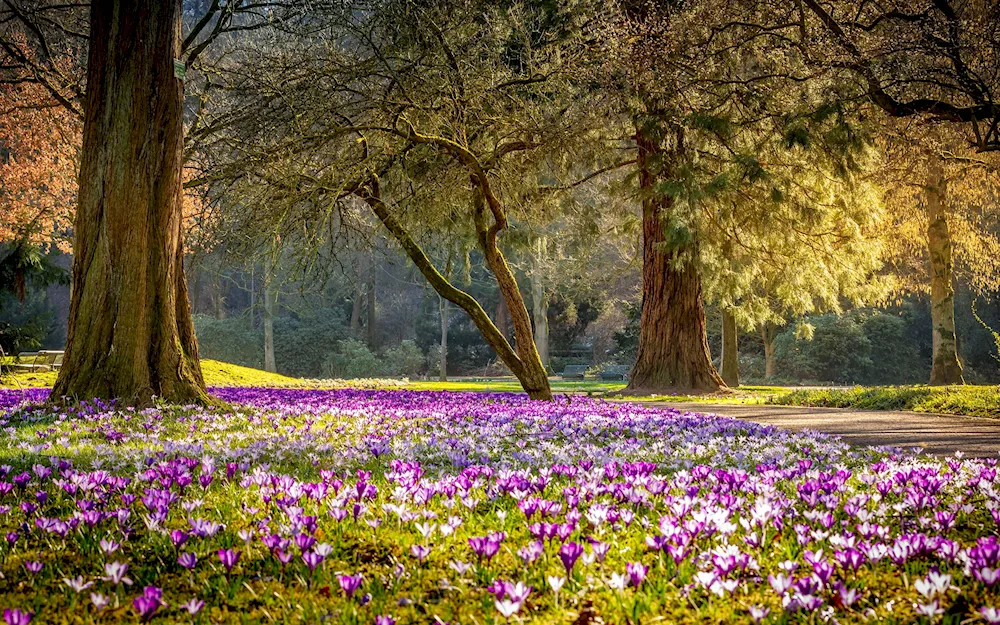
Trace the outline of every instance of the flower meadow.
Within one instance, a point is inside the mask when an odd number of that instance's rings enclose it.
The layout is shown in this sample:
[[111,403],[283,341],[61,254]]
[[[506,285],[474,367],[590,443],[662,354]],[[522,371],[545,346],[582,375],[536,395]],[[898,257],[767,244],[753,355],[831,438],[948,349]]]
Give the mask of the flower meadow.
[[69,409],[43,408],[45,390],[0,391],[0,606],[6,623],[192,622],[197,623],[599,623],[751,623],[896,622],[1000,623],[1000,485],[996,459],[934,458],[899,449],[852,448],[836,438],[709,416],[580,398],[540,404],[517,395],[398,391],[235,388],[212,390],[229,408],[165,407],[140,411],[94,400]]

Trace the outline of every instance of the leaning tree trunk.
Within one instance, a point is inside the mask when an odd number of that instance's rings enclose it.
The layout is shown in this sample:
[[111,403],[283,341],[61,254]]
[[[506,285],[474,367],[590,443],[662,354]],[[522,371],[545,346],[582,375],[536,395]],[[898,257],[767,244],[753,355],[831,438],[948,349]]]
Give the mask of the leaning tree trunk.
[[181,0],[163,0],[135,3],[122,0],[91,0],[90,39],[78,207],[75,219],[73,282],[65,360],[52,393],[53,398],[118,398],[130,405],[151,406],[154,396],[170,402],[211,403],[201,373],[183,266],[182,209],[183,85],[174,73],[174,59],[180,58]]
[[958,359],[955,320],[954,290],[952,282],[953,274],[952,247],[947,219],[947,183],[940,164],[933,155],[925,192],[928,222],[927,234],[931,288],[932,347],[933,355],[930,385],[964,384],[961,365]]
[[484,233],[479,227],[484,221],[480,206],[477,202],[476,223],[481,239],[485,236],[484,255],[497,281],[501,294],[509,309],[513,302],[519,302],[521,314],[515,319],[515,315],[511,315],[515,327],[516,349],[512,347],[504,335],[475,298],[455,286],[435,268],[421,248],[380,198],[377,181],[373,181],[368,187],[359,191],[360,195],[418,268],[438,294],[458,306],[467,313],[486,341],[518,379],[529,398],[539,400],[552,400],[553,396],[543,367],[531,336],[530,320],[513,276],[502,255],[496,247],[488,228]]
[[723,324],[722,335],[721,376],[727,386],[734,388],[739,386],[738,359],[738,331],[735,318],[731,311],[723,309],[722,316]]
[[[642,305],[637,359],[624,393],[635,394],[682,392],[715,392],[726,386],[712,364],[708,345],[700,277],[692,262],[677,266],[672,262],[672,252],[664,249],[667,244],[664,223],[673,205],[673,198],[654,191],[655,186],[669,174],[670,158],[675,157],[681,148],[682,136],[677,132],[677,143],[672,154],[665,152],[658,143],[640,130],[636,133],[640,186],[643,191],[643,248]],[[688,244],[684,251],[693,256],[697,251],[694,244]]]

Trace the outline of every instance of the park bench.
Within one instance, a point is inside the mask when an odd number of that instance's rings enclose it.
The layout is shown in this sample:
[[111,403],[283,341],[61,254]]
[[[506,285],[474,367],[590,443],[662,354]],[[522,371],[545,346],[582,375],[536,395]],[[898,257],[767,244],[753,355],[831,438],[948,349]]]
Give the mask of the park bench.
[[599,375],[600,379],[605,380],[627,380],[631,369],[628,365],[609,365],[602,369]]
[[563,371],[560,375],[563,379],[584,379],[587,372],[591,365],[566,365]]
[[60,368],[63,360],[64,352],[55,350],[42,350],[37,352],[22,352],[18,354],[12,368],[17,372],[41,372],[55,370]]

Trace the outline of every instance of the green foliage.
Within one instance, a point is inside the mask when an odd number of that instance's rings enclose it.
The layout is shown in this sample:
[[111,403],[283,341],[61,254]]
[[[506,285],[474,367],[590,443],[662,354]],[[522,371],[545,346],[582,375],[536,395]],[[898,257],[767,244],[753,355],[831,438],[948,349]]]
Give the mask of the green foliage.
[[[310,311],[306,314],[275,318],[274,325],[275,358],[278,371],[286,375],[298,377],[316,377],[322,374],[324,364],[336,344],[348,336],[348,330],[343,318],[343,313],[338,309],[324,308]],[[264,339],[261,332],[261,346]]]
[[855,382],[867,377],[872,366],[870,355],[871,345],[860,324],[853,318],[834,315],[825,315],[809,319],[814,328],[812,339],[799,338],[794,328],[785,329],[775,340],[775,352],[776,366],[780,376],[799,379],[834,382]]
[[875,311],[859,311],[845,316],[828,314],[804,319],[802,326],[811,328],[811,338],[804,336],[799,328],[793,326],[780,333],[775,342],[776,367],[781,378],[786,379],[841,383],[880,384],[915,381],[923,376],[920,357],[908,334],[908,315],[904,312],[897,315]]
[[413,340],[403,340],[398,347],[386,349],[383,358],[387,375],[395,376],[415,377],[427,369],[427,358],[423,352]]
[[376,377],[382,374],[383,365],[364,343],[355,339],[347,339],[340,342],[337,346],[337,350],[329,355],[323,362],[323,376],[333,378],[359,378]]
[[194,324],[199,347],[199,353],[202,358],[212,359],[258,369],[263,368],[263,333],[251,326],[248,318],[244,316],[220,319],[206,315],[194,315]]

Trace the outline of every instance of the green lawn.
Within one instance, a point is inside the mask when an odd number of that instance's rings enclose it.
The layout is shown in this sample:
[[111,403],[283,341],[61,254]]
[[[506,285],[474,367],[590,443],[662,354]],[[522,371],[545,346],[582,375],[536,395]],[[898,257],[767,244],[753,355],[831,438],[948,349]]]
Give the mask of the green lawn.
[[[722,404],[766,404],[848,408],[879,411],[887,410],[925,412],[992,418],[1000,418],[1000,386],[964,386],[932,387],[917,385],[907,386],[836,388],[829,389],[770,386],[742,386],[730,393],[705,395],[657,395],[628,397],[632,402],[663,401]],[[307,382],[303,380],[212,360],[202,360],[202,369],[208,386],[247,386],[272,387],[317,386],[316,381]],[[416,390],[474,391],[485,392],[521,392],[520,384],[512,378],[454,380],[446,382],[415,380],[392,387]],[[593,380],[554,380],[550,382],[554,393],[582,394],[611,397],[625,387],[625,383]],[[57,377],[55,372],[19,373],[0,379],[0,386],[41,387],[51,386]]]
[[789,405],[849,408],[880,411],[892,410],[937,413],[992,418],[1000,418],[1000,386],[956,386],[934,387],[917,385],[913,386],[871,387],[856,387],[848,389],[819,389],[799,390],[789,389],[786,393],[770,398],[767,403]]

